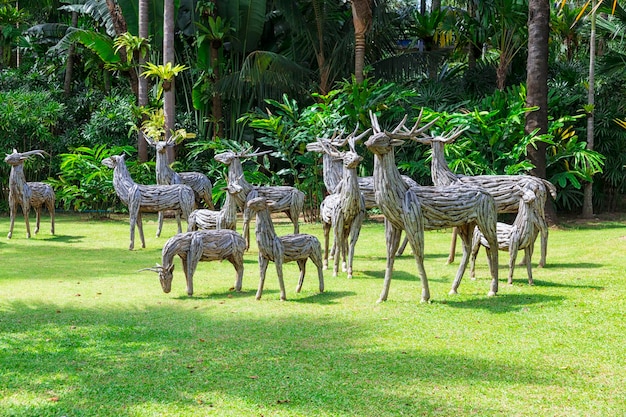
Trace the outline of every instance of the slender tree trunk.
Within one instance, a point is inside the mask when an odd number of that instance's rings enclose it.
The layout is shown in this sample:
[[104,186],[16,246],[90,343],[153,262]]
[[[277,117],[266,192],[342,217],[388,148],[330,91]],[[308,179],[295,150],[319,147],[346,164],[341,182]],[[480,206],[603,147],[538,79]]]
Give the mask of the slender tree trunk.
[[[596,0],[592,0],[591,26],[589,56],[590,54],[589,73],[589,83],[588,98],[589,110],[587,114],[587,149],[594,150],[594,132],[595,108],[595,66],[596,44]],[[590,218],[594,216],[593,207],[593,181],[584,183],[584,194],[582,212],[582,218]]]
[[[175,64],[174,31],[174,0],[164,0],[164,23],[163,46],[163,64],[171,63],[173,67]],[[175,126],[175,77],[172,77],[171,81],[165,83],[164,87],[163,104],[165,120],[165,140],[171,138],[171,133]],[[167,155],[169,164],[175,160],[174,147],[168,147]]]
[[[547,85],[548,73],[548,48],[550,9],[550,0],[529,0],[528,30],[527,87],[527,106],[537,106],[538,110],[526,114],[525,132],[528,134],[538,128],[540,134],[547,133],[548,127],[548,89]],[[530,173],[541,178],[546,178],[546,152],[547,144],[539,142],[536,149],[532,146],[528,147],[529,160],[536,166]],[[556,224],[556,214],[553,204],[547,203],[545,212],[547,224]]]
[[357,83],[362,83],[364,79],[365,53],[366,43],[366,34],[371,26],[372,18],[372,12],[370,2],[370,0],[353,0],[351,3],[352,8],[353,22],[355,33],[355,79]]
[[[214,90],[212,98],[212,111],[215,125],[214,130],[214,137],[216,136],[222,138],[224,137],[224,126],[222,108],[222,101],[221,94],[215,91]],[[218,83],[220,79],[220,74],[219,49],[222,45],[222,41],[211,41],[210,52],[211,66],[213,70],[213,82]]]
[[[149,0],[139,0],[138,25],[138,36],[147,40],[149,36]],[[138,104],[141,108],[147,106],[148,102],[148,79],[145,77],[140,75],[147,59],[140,53],[138,61],[139,63],[138,96]],[[143,132],[140,128],[138,131],[137,144],[139,161],[144,162],[148,160],[148,146],[144,136]],[[146,115],[142,114],[140,123],[143,124],[147,117]]]
[[[72,86],[73,70],[75,54],[75,49],[76,47],[74,43],[72,43],[69,48],[68,52],[68,56],[66,64],[66,69],[64,81],[64,92],[65,96],[70,96],[72,92]],[[72,14],[71,26],[75,28],[78,24],[78,12],[73,11]]]

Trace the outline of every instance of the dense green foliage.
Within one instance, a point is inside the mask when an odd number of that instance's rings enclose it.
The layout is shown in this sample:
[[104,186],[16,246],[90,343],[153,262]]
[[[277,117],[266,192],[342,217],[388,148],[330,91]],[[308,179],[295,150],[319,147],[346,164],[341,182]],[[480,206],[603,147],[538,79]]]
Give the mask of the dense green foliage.
[[[469,128],[445,154],[456,173],[525,173],[531,166],[526,157],[526,147],[539,140],[548,142],[547,177],[559,187],[558,210],[577,213],[582,203],[582,185],[593,178],[596,209],[612,211],[620,208],[626,185],[624,146],[626,130],[614,121],[624,119],[623,46],[618,37],[626,15],[620,7],[601,18],[598,26],[603,53],[596,72],[595,146],[600,155],[586,151],[585,111],[587,98],[588,27],[575,7],[552,8],[549,95],[550,132],[539,137],[524,132],[525,101],[525,63],[524,30],[527,2],[481,2],[476,10],[457,7],[422,13],[412,4],[379,0],[372,2],[372,23],[366,51],[367,77],[359,84],[352,75],[354,51],[352,15],[349,3],[324,0],[259,2],[206,1],[178,3],[177,64],[186,69],[176,76],[177,126],[197,135],[177,148],[176,169],[205,171],[217,185],[222,183],[224,169],[212,159],[215,152],[227,147],[270,149],[274,152],[256,165],[245,164],[251,178],[270,184],[294,184],[307,192],[308,216],[313,220],[324,192],[316,155],[305,152],[304,144],[342,128],[345,132],[369,127],[369,111],[375,111],[384,127],[393,127],[406,114],[413,120],[423,108],[427,117],[439,116],[438,131],[446,131],[462,124]],[[28,179],[60,182],[62,155],[73,154],[77,148],[136,146],[136,133],[141,112],[136,107],[134,77],[161,62],[162,3],[149,1],[150,42],[137,37],[138,18],[136,2],[117,1],[130,34],[116,33],[119,16],[110,15],[104,3],[88,0],[58,7],[55,2],[19,4],[30,20],[20,19],[22,34],[10,32],[2,41],[13,49],[10,62],[0,69],[0,103],[6,110],[0,116],[0,144],[4,151],[43,148],[53,156],[48,162],[28,165]],[[398,151],[397,158],[402,170],[424,184],[430,183],[428,148],[409,144]],[[160,108],[159,82],[151,81],[148,112]],[[69,91],[64,91],[67,55],[73,47],[76,51]],[[372,158],[366,157],[360,169],[363,176],[371,173]],[[6,202],[6,175],[1,175],[0,192]],[[77,28],[68,30],[73,12],[79,15]],[[148,67],[138,68],[139,53],[145,53]],[[7,23],[11,12],[0,23]]]

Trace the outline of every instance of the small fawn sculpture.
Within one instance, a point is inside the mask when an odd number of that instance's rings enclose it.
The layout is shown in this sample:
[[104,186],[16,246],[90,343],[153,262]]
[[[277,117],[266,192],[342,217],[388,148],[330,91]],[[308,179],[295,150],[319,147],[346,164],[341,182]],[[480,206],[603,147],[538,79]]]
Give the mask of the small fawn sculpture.
[[326,197],[321,204],[320,212],[323,224],[324,240],[324,269],[328,264],[329,240],[330,229],[333,228],[334,240],[333,247],[337,248],[334,258],[333,276],[338,276],[339,263],[341,257],[343,270],[347,272],[347,277],[352,279],[354,251],[360,232],[361,227],[366,214],[364,197],[360,191],[356,169],[363,158],[356,153],[355,143],[369,133],[369,129],[355,138],[356,130],[347,138],[350,150],[345,152],[340,151],[331,145],[321,142],[320,144],[324,150],[324,154],[342,161],[343,167],[342,179],[336,190],[337,192]]
[[[387,262],[383,290],[378,302],[386,301],[388,295],[396,252],[400,242],[400,232],[405,230],[417,264],[422,286],[422,301],[426,302],[431,298],[424,265],[424,229],[430,230],[457,226],[463,241],[463,256],[450,292],[452,294],[456,293],[469,259],[472,235],[475,226],[479,227],[492,247],[497,245],[496,223],[497,219],[494,198],[481,188],[453,185],[445,187],[408,187],[401,177],[395,162],[394,147],[403,144],[405,139],[420,135],[436,121],[432,121],[418,130],[422,113],[411,130],[405,128],[406,116],[392,132],[383,131],[380,127],[376,115],[370,112],[373,134],[367,141],[366,145],[374,155],[374,181],[376,201],[385,217],[385,230],[387,245]],[[498,288],[498,251],[489,249],[488,254],[492,279],[489,296],[496,295]]]
[[[177,172],[172,169],[168,163],[167,149],[175,146],[175,141],[171,139],[160,141],[154,140],[144,135],[146,140],[149,145],[155,148],[156,152],[156,180],[158,185],[184,184],[192,188],[194,192],[197,207],[200,207],[203,202],[209,209],[213,210],[214,206],[212,200],[212,183],[204,174],[197,172]],[[163,212],[159,212],[158,219],[157,237],[159,237],[162,228],[163,220]]]
[[[526,265],[529,285],[533,285],[532,269],[531,260],[534,248],[534,243],[540,229],[538,215],[536,211],[537,206],[535,203],[537,196],[532,190],[517,187],[519,201],[519,208],[513,224],[497,222],[498,250],[509,251],[509,265],[508,284],[512,284],[514,271],[518,250],[525,250],[524,262]],[[478,228],[475,228],[472,241],[472,245],[470,259],[470,274],[471,278],[475,278],[475,263],[477,254],[481,246],[488,247],[490,246]]]
[[215,229],[227,229],[236,230],[237,212],[236,195],[242,191],[242,187],[234,183],[229,185],[224,189],[227,191],[224,205],[221,210],[197,209],[190,214],[188,220],[188,227],[187,231],[194,231],[200,229],[208,230]]
[[247,201],[255,197],[264,197],[274,202],[270,208],[271,212],[284,212],[289,218],[293,224],[295,233],[299,233],[299,217],[303,210],[305,194],[294,187],[288,186],[254,186],[245,180],[241,160],[243,158],[248,158],[263,155],[270,151],[249,153],[248,150],[238,153],[228,151],[215,155],[214,159],[224,164],[228,167],[228,171],[227,180],[228,184],[237,183],[242,187],[242,192],[237,194],[235,200],[238,208],[244,212],[243,221],[243,229],[242,233],[249,247],[250,238],[249,225],[251,218],[246,205]]
[[234,288],[237,292],[241,290],[244,270],[243,256],[245,251],[245,241],[237,232],[227,229],[219,230],[203,230],[178,234],[169,239],[165,244],[162,250],[162,265],[157,264],[156,267],[143,269],[158,272],[160,282],[164,293],[170,293],[174,267],[174,258],[177,254],[182,260],[183,270],[186,278],[187,292],[189,296],[193,296],[193,277],[199,262],[204,261],[217,261],[228,260],[236,270],[236,278]]
[[247,205],[251,213],[256,213],[256,237],[259,253],[259,261],[260,279],[256,296],[257,300],[261,299],[267,268],[270,261],[274,262],[276,267],[280,289],[280,300],[286,300],[286,295],[283,277],[283,264],[292,261],[297,261],[300,271],[300,276],[295,292],[301,292],[306,270],[306,262],[310,258],[317,268],[319,281],[319,291],[324,292],[323,266],[320,242],[316,237],[308,234],[291,234],[279,237],[276,234],[271,218],[269,209],[274,202],[262,197],[257,197],[248,201]]
[[39,231],[42,206],[45,206],[50,213],[51,221],[51,234],[54,235],[55,231],[55,195],[51,186],[41,182],[27,182],[24,174],[23,165],[26,160],[32,156],[41,156],[48,155],[44,150],[34,150],[21,153],[14,149],[11,154],[6,155],[4,161],[11,166],[9,177],[9,195],[10,221],[10,228],[7,238],[12,238],[14,226],[15,218],[17,214],[18,206],[21,206],[25,221],[27,238],[31,237],[29,217],[31,207],[36,211],[36,222],[35,235]]
[[121,154],[102,159],[102,164],[113,169],[113,186],[120,200],[128,206],[130,221],[130,243],[129,250],[134,250],[135,225],[138,229],[142,245],[145,249],[145,243],[142,220],[142,213],[148,212],[154,213],[166,210],[172,210],[176,212],[178,227],[178,233],[182,232],[180,220],[180,214],[186,219],[195,208],[195,199],[193,191],[190,187],[182,184],[164,185],[141,185],[134,182],[125,164],[125,156]]

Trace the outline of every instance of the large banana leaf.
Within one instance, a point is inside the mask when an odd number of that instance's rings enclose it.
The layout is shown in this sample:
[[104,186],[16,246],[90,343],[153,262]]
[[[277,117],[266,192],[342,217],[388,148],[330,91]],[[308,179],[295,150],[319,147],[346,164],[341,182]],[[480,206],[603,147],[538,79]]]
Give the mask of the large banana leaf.
[[67,12],[75,12],[92,17],[95,21],[104,26],[106,31],[109,36],[114,37],[116,34],[115,30],[106,1],[107,0],[64,0],[63,3],[68,3],[65,5],[60,7],[59,9]]
[[96,54],[106,63],[111,64],[118,63],[122,60],[115,52],[113,41],[109,36],[97,32],[80,29],[70,28],[67,33],[56,46],[50,49],[50,52],[53,52],[65,54],[72,43],[77,43],[81,44]]

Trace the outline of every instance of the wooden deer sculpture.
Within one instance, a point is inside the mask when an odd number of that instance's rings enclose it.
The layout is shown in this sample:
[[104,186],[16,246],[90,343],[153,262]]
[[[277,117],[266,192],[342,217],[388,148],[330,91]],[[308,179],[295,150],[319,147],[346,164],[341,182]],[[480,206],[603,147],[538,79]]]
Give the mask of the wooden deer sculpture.
[[[539,229],[541,236],[541,257],[539,267],[545,266],[547,252],[548,226],[545,217],[545,207],[548,191],[556,200],[556,187],[547,180],[528,175],[484,175],[468,176],[456,174],[451,171],[445,158],[444,149],[445,145],[453,142],[464,130],[458,129],[447,135],[430,137],[426,136],[412,139],[423,144],[430,145],[432,149],[431,170],[432,179],[435,186],[443,186],[453,184],[461,184],[480,187],[484,189],[494,197],[498,213],[517,213],[520,201],[516,189],[520,187],[535,193],[534,205]],[[455,237],[453,236],[450,254],[448,260],[448,264],[454,260]]]
[[178,233],[181,233],[180,214],[186,219],[195,208],[195,199],[193,191],[190,187],[182,184],[162,185],[141,185],[134,182],[125,164],[124,154],[111,156],[102,160],[102,164],[114,170],[113,179],[113,185],[116,193],[122,202],[128,206],[130,221],[130,244],[129,249],[133,251],[134,245],[135,225],[137,226],[143,248],[145,248],[145,243],[142,220],[142,213],[148,212],[153,213],[168,210],[175,210],[178,224]]
[[[444,187],[408,187],[401,177],[395,162],[394,147],[404,144],[404,139],[418,136],[432,125],[434,121],[418,129],[421,118],[421,114],[413,128],[409,130],[404,125],[407,117],[391,132],[384,131],[380,128],[376,115],[370,112],[373,134],[365,144],[374,155],[374,181],[376,201],[385,217],[385,229],[387,245],[387,262],[383,289],[379,302],[385,301],[388,295],[396,252],[400,242],[400,232],[405,230],[413,251],[422,283],[422,302],[429,301],[430,295],[424,264],[424,231],[457,226],[463,242],[463,256],[450,292],[452,294],[456,293],[469,259],[472,235],[475,226],[479,227],[492,247],[497,244],[496,224],[497,218],[494,198],[482,189],[468,186],[452,185]],[[496,295],[498,288],[498,251],[489,249],[488,253],[492,280],[489,295]]]
[[[197,207],[201,207],[203,202],[208,209],[214,210],[214,206],[212,200],[212,183],[204,174],[197,172],[177,172],[172,169],[168,163],[167,149],[175,146],[175,141],[171,139],[164,141],[160,141],[154,140],[144,135],[146,140],[149,145],[155,148],[156,152],[156,180],[158,185],[184,184],[192,188],[194,192]],[[159,237],[162,228],[163,220],[163,212],[159,212],[158,219],[157,237]]]
[[165,244],[162,250],[162,265],[157,264],[156,267],[143,269],[158,272],[161,285],[164,293],[170,293],[174,267],[174,258],[177,254],[181,258],[186,279],[187,291],[188,296],[193,296],[193,277],[199,262],[204,261],[217,261],[228,260],[236,270],[235,291],[241,291],[244,268],[243,256],[245,251],[245,241],[237,232],[227,229],[220,230],[203,230],[178,234],[169,239]]
[[256,213],[256,237],[259,253],[259,260],[260,278],[259,285],[256,295],[257,300],[261,299],[267,268],[270,261],[274,262],[276,267],[280,289],[280,300],[286,300],[286,295],[283,277],[283,264],[292,261],[297,261],[300,271],[300,276],[296,291],[301,292],[306,270],[306,262],[310,258],[317,268],[319,281],[319,291],[324,292],[323,266],[320,242],[316,237],[308,234],[291,234],[279,237],[276,235],[270,214],[270,207],[274,202],[263,197],[256,197],[246,203],[251,213]]
[[[514,271],[518,250],[524,249],[525,253],[524,261],[526,265],[529,285],[533,285],[532,269],[531,260],[534,248],[534,242],[539,232],[537,206],[535,203],[537,196],[533,190],[517,187],[518,197],[520,199],[518,212],[513,224],[497,222],[498,249],[509,252],[509,265],[508,284],[512,284]],[[473,236],[470,260],[470,274],[471,278],[475,278],[475,262],[477,254],[481,246],[489,247],[489,244],[480,231],[476,228]]]
[[[337,148],[341,148],[347,144],[349,138],[343,138],[343,131],[335,131],[331,138],[317,138],[317,141],[309,143],[306,147],[309,152],[322,152],[323,176],[323,180],[329,194],[334,194],[340,192],[340,188],[343,176],[343,163],[341,159],[330,155],[325,151],[329,146]],[[366,210],[377,208],[375,197],[373,176],[369,176],[361,177],[357,177],[359,189],[364,198]],[[419,185],[411,178],[402,174],[402,178],[410,188]],[[398,252],[398,256],[402,254],[408,242],[406,237]],[[335,250],[335,245],[333,245],[330,256],[334,258]],[[325,262],[327,262],[327,256],[325,256]]]
[[55,195],[51,186],[41,182],[27,182],[24,174],[23,165],[26,160],[32,156],[41,156],[48,155],[44,150],[36,150],[20,153],[14,149],[12,153],[7,155],[4,160],[7,164],[11,165],[9,177],[9,197],[10,219],[10,228],[7,238],[12,238],[15,219],[19,205],[21,206],[25,221],[27,238],[31,237],[29,217],[31,207],[36,211],[36,223],[35,234],[39,232],[40,224],[41,212],[43,205],[47,208],[50,214],[51,220],[51,234],[54,235],[55,231]]
[[291,186],[254,186],[245,180],[241,159],[264,155],[270,151],[249,153],[249,151],[244,151],[240,153],[236,153],[232,151],[226,151],[214,156],[215,160],[228,166],[228,171],[227,180],[228,184],[237,183],[242,187],[242,192],[237,194],[235,200],[238,208],[244,212],[243,227],[242,233],[249,248],[250,237],[249,226],[251,217],[246,205],[247,201],[255,197],[264,197],[274,202],[270,208],[271,212],[284,212],[292,222],[294,227],[294,233],[299,233],[299,217],[303,210],[305,196],[303,192]]
[[320,141],[320,144],[324,150],[324,154],[342,161],[343,167],[342,179],[336,190],[338,192],[328,195],[321,204],[321,216],[323,224],[324,238],[324,268],[328,266],[329,237],[331,227],[334,233],[334,245],[338,250],[334,257],[333,277],[338,275],[339,263],[341,257],[343,270],[347,272],[348,278],[352,278],[353,270],[354,249],[359,236],[361,227],[366,214],[364,197],[360,191],[356,169],[363,158],[356,153],[355,143],[369,133],[369,129],[355,138],[356,130],[347,138],[350,150],[344,153],[331,145]]
[[200,229],[208,230],[215,229],[225,229],[236,230],[237,212],[236,195],[242,191],[242,187],[235,183],[228,185],[225,189],[227,192],[224,205],[221,210],[197,209],[190,214],[188,220],[188,231],[194,231]]

